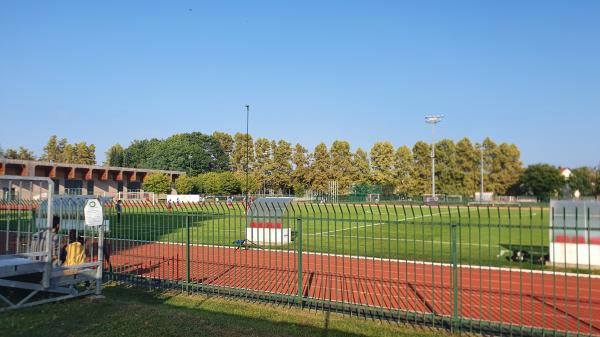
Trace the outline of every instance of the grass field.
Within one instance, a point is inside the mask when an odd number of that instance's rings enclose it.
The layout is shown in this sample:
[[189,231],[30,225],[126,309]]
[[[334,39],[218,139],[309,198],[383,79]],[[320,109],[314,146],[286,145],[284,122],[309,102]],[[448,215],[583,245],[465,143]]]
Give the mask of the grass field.
[[110,285],[104,288],[105,299],[96,300],[84,298],[3,313],[0,317],[0,336],[141,336],[145,337],[160,336],[220,336],[224,337],[249,336],[389,336],[443,336],[442,332],[430,331],[402,326],[394,323],[369,320],[361,320],[332,313],[312,312],[300,309],[254,303],[199,295],[187,296],[177,292],[151,292],[118,286]]
[[[302,251],[309,252],[350,255],[382,258],[430,261],[451,263],[452,224],[456,225],[456,237],[459,262],[477,265],[504,266],[514,263],[498,255],[506,249],[520,247],[535,254],[542,255],[547,253],[549,239],[548,208],[484,208],[456,206],[452,207],[386,206],[299,204],[291,208],[282,219],[266,218],[255,221],[270,222],[281,222],[283,227],[288,227],[297,232],[302,225]],[[118,239],[186,243],[189,229],[189,244],[218,245],[232,245],[233,241],[245,238],[247,218],[243,208],[204,207],[200,208],[180,208],[171,213],[161,208],[126,208],[123,212],[120,225],[116,224],[116,218],[112,215],[110,237]],[[281,246],[269,245],[262,248],[289,250],[298,250],[297,239],[293,244]],[[531,262],[518,265],[530,268],[538,267]]]
[[[372,257],[388,259],[401,259],[450,263],[453,237],[451,225],[455,225],[458,262],[486,266],[507,266],[515,263],[505,258],[509,249],[523,248],[537,257],[548,253],[549,237],[549,208],[520,208],[448,206],[439,207],[391,205],[317,204],[293,204],[281,219],[273,218],[248,219],[244,208],[237,204],[230,208],[217,204],[189,207],[178,207],[170,211],[163,207],[141,207],[134,204],[125,207],[119,225],[113,209],[107,208],[107,215],[111,224],[109,238],[130,240],[171,242],[222,246],[232,245],[235,240],[246,239],[246,221],[254,221],[280,223],[298,233],[302,225],[302,251],[309,252]],[[20,227],[22,230],[31,226],[31,213],[26,211],[1,211],[0,216],[0,229]],[[267,245],[262,248],[298,251],[299,247],[296,240],[290,245]],[[76,212],[60,209],[57,213],[64,219],[83,216],[80,211]],[[519,263],[518,266],[528,268],[540,268],[532,258],[528,263]]]

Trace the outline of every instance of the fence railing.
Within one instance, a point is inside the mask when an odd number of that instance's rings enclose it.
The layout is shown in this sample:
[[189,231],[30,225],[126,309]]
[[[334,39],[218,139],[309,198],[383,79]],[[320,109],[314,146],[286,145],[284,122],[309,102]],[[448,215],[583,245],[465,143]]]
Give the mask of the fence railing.
[[266,205],[262,215],[250,216],[244,203],[157,204],[124,201],[119,214],[111,203],[105,207],[110,230],[105,241],[110,246],[108,278],[144,287],[178,289],[186,292],[213,293],[268,301],[362,316],[372,316],[464,332],[531,335],[600,335],[600,260],[600,212],[593,208],[541,207],[532,208],[516,207],[332,204],[291,203],[282,215],[273,216]]

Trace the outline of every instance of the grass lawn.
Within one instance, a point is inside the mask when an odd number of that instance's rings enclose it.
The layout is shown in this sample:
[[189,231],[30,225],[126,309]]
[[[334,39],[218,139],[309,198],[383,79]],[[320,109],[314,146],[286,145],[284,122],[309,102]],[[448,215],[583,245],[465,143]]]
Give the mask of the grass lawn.
[[324,313],[267,304],[196,295],[187,296],[177,292],[168,292],[160,293],[109,285],[104,290],[105,299],[97,299],[83,298],[8,312],[0,314],[0,336],[144,336],[221,336],[225,337],[246,336],[418,336],[442,336],[448,333],[404,326],[389,322]]

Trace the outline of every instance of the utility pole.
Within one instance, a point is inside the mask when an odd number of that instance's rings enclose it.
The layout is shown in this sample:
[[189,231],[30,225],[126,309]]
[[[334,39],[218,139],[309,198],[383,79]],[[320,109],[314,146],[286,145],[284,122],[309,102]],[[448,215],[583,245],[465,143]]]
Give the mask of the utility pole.
[[432,170],[431,174],[432,182],[432,197],[434,201],[436,200],[435,187],[435,125],[440,122],[443,118],[445,116],[441,115],[430,115],[425,117],[426,124],[427,123],[432,125],[432,150],[431,154],[432,164]]

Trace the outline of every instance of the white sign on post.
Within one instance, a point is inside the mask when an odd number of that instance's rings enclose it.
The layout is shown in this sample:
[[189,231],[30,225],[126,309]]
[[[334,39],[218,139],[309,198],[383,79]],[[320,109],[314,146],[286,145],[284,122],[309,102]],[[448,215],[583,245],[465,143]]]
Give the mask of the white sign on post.
[[95,227],[103,225],[103,211],[102,206],[98,199],[90,199],[86,201],[84,209],[85,225],[89,226],[93,226]]

